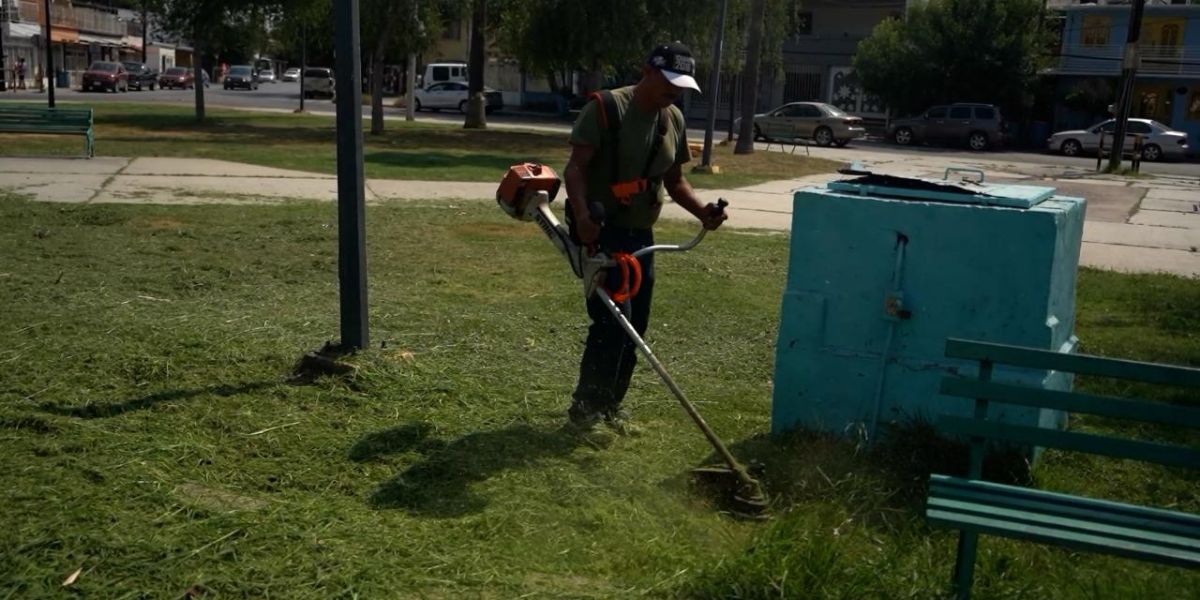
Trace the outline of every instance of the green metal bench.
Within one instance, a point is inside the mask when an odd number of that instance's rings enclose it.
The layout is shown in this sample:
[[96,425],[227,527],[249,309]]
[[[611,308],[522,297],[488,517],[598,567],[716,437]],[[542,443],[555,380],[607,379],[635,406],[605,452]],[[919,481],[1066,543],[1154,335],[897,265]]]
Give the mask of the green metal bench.
[[89,158],[94,156],[93,110],[89,108],[52,108],[28,105],[11,105],[0,102],[0,133],[52,134],[57,135],[83,135],[86,139],[85,155]]
[[941,432],[970,438],[970,457],[968,478],[932,474],[925,516],[931,525],[960,530],[953,584],[958,599],[970,597],[979,534],[989,534],[1191,568],[1200,568],[1200,515],[1146,507],[982,481],[983,460],[988,441],[1032,447],[1047,447],[1188,468],[1200,468],[1200,449],[1093,434],[1007,424],[987,419],[989,403],[1052,409],[1134,421],[1200,428],[1200,408],[1140,400],[1057,391],[991,381],[995,365],[1092,375],[1146,383],[1200,388],[1200,369],[1062,353],[1020,347],[952,339],[946,345],[946,357],[979,361],[978,378],[948,377],[941,382],[942,394],[974,400],[974,418],[943,415],[936,423]]

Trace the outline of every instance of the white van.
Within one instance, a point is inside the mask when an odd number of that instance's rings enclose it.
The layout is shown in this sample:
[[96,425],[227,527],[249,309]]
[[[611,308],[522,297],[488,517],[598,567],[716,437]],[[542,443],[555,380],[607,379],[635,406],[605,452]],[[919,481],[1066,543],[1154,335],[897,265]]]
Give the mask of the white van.
[[423,76],[420,82],[420,87],[427,88],[433,84],[448,81],[457,81],[466,82],[468,79],[468,70],[466,62],[440,62],[436,63],[426,64]]

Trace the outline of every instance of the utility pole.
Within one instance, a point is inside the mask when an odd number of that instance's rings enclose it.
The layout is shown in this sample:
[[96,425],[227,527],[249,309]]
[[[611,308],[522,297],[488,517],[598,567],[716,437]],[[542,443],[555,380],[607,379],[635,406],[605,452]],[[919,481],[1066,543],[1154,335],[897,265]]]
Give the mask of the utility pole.
[[141,16],[142,26],[142,42],[141,61],[143,64],[147,62],[148,43],[148,11],[147,0],[143,0],[142,5],[142,12]]
[[707,114],[707,121],[700,171],[715,172],[711,160],[713,140],[716,123],[717,106],[720,98],[720,77],[723,48],[723,44],[728,4],[728,0],[722,0],[716,38],[714,44],[710,81],[708,87],[709,104]]
[[340,0],[334,3],[335,19],[336,124],[337,138],[339,273],[341,346],[346,351],[365,348],[369,344],[365,239],[365,201],[364,178],[359,0]]
[[46,67],[44,71],[46,75],[48,84],[48,108],[55,108],[55,71],[52,53],[52,24],[50,4],[50,0],[44,0],[45,22],[45,41]]
[[0,0],[0,92],[6,91],[6,71],[5,67],[6,63],[4,48],[4,35],[3,31],[5,22],[9,22],[8,9],[8,0]]
[[1122,158],[1129,115],[1133,101],[1134,86],[1138,64],[1140,60],[1140,53],[1138,47],[1144,9],[1145,0],[1134,0],[1132,5],[1126,44],[1124,53],[1122,77],[1122,88],[1117,109],[1115,130],[1108,167],[1109,172],[1119,169]]

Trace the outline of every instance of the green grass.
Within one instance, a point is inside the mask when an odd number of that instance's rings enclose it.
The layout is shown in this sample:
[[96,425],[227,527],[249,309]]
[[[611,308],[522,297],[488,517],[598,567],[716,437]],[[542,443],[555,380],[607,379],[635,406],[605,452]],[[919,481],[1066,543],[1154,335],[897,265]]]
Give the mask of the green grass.
[[[204,124],[196,124],[191,107],[146,104],[102,104],[95,104],[96,153],[100,156],[209,158],[322,173],[336,172],[335,128],[332,117],[210,109]],[[559,168],[567,162],[569,147],[566,133],[511,129],[463,130],[461,126],[430,122],[388,121],[383,136],[364,135],[364,161],[368,178],[498,182],[510,165],[523,161],[538,161]],[[726,189],[836,170],[838,164],[831,161],[767,152],[734,156],[731,147],[717,146],[714,162],[727,171],[721,175],[689,174],[688,179],[697,187]],[[79,154],[83,149],[82,137],[0,134],[0,156],[38,156]]]
[[[335,211],[327,203],[278,206],[152,206],[40,204],[0,199],[0,283],[5,291],[0,358],[0,547],[0,597],[175,598],[198,584],[212,597],[351,598],[632,598],[934,598],[947,589],[954,535],[926,528],[920,516],[922,449],[870,453],[818,435],[766,439],[773,354],[788,238],[721,231],[691,253],[661,258],[650,344],[737,454],[765,461],[777,517],[766,524],[736,522],[718,514],[685,484],[686,470],[705,461],[710,451],[650,370],[639,366],[628,401],[647,433],[637,438],[582,437],[560,430],[585,327],[577,285],[534,226],[510,221],[492,207],[467,202],[370,206],[368,223],[372,349],[360,356],[357,377],[296,386],[285,381],[298,355],[336,336]],[[1090,351],[1200,365],[1199,292],[1194,280],[1082,272],[1078,328]],[[982,543],[978,598],[1181,598],[1200,589],[1197,573],[989,538]],[[1200,512],[1195,476],[1137,465],[1052,454],[1036,475],[1049,486]],[[659,239],[685,238],[691,230],[666,223]],[[78,568],[83,571],[68,594],[60,583]]]

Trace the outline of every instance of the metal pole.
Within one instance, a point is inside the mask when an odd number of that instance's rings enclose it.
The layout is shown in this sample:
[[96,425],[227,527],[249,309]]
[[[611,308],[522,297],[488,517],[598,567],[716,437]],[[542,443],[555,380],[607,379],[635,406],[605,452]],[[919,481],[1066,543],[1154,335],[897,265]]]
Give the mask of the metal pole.
[[146,2],[146,0],[143,0],[142,9],[142,42],[141,61],[143,64],[147,62],[148,40],[148,12]]
[[50,0],[44,0],[45,20],[45,40],[46,68],[43,70],[47,77],[48,85],[48,108],[55,108],[55,90],[54,63],[52,53],[52,26],[51,19]]
[[711,167],[711,156],[716,119],[717,107],[720,96],[720,76],[723,46],[723,41],[727,12],[728,0],[722,0],[716,38],[713,51],[712,70],[709,85],[709,105],[707,113],[707,121],[701,165],[703,167]]
[[335,2],[336,102],[339,264],[341,345],[347,350],[364,348],[368,345],[366,256],[365,247],[365,204],[363,151],[361,66],[359,16],[359,0],[343,0]]
[[6,64],[4,46],[4,33],[5,23],[9,22],[8,11],[8,0],[0,0],[0,92],[6,91]]
[[1113,143],[1108,165],[1108,170],[1113,171],[1119,169],[1122,158],[1129,115],[1133,101],[1134,86],[1138,63],[1140,59],[1138,45],[1144,9],[1145,0],[1134,0],[1131,10],[1131,14],[1124,55],[1122,79],[1123,84],[1117,112]]

